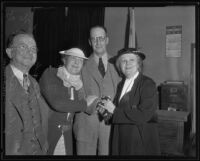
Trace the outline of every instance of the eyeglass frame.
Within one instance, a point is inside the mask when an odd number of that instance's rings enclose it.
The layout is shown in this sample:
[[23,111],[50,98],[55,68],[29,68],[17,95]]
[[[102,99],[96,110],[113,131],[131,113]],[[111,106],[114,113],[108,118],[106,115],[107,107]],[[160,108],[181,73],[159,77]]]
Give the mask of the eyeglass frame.
[[106,40],[107,36],[100,36],[98,37],[90,37],[90,41],[94,43],[98,42],[97,41],[98,39],[101,43],[104,42]]
[[15,48],[19,49],[23,51],[30,51],[32,53],[37,53],[38,51],[37,47],[29,47],[25,44],[21,44],[23,45],[13,46],[10,48]]

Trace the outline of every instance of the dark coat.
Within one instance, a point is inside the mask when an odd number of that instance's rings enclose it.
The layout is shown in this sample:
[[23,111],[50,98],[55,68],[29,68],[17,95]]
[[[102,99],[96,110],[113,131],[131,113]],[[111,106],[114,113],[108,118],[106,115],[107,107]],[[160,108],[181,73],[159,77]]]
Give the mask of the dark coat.
[[63,131],[59,127],[59,125],[69,125],[67,126],[71,128],[65,132],[64,131],[64,136],[66,148],[67,150],[67,154],[71,155],[73,154],[72,131],[72,127],[71,122],[70,122],[66,120],[68,112],[73,113],[81,111],[85,111],[87,107],[86,101],[83,99],[83,92],[81,96],[81,91],[76,91],[75,89],[74,96],[74,100],[70,100],[70,92],[69,88],[68,88],[63,85],[63,81],[58,77],[57,76],[57,69],[55,68],[49,68],[44,71],[44,72],[40,79],[39,84],[40,84],[41,92],[44,97],[49,104],[51,109],[50,110],[51,112],[49,118],[49,129],[48,133],[49,149],[48,154],[53,154],[56,145],[62,133],[61,131]]
[[47,140],[48,116],[48,106],[42,97],[40,93],[39,85],[34,78],[29,75],[30,85],[29,89],[29,93],[26,93],[24,89],[14,74],[9,64],[6,68],[6,95],[5,118],[5,133],[6,143],[5,141],[6,149],[6,155],[41,155],[46,154],[48,146]]
[[[113,121],[112,149],[112,155],[159,155],[160,153],[159,139],[157,126],[156,119],[156,114],[155,112],[157,108],[157,93],[156,86],[153,80],[141,74],[139,74],[135,81],[133,86],[131,90],[123,96],[117,105],[117,107],[114,112],[112,123]],[[124,81],[119,84],[117,93],[116,100],[118,100],[121,93],[123,87]]]

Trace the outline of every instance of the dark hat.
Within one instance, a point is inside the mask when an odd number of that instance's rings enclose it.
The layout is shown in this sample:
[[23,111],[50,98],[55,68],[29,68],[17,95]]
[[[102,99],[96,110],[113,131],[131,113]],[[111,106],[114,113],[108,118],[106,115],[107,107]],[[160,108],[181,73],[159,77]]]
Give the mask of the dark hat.
[[145,54],[135,48],[124,48],[120,50],[119,49],[117,56],[117,60],[121,55],[128,54],[126,53],[131,54],[131,53],[137,55],[143,60],[144,60],[146,56],[145,55]]

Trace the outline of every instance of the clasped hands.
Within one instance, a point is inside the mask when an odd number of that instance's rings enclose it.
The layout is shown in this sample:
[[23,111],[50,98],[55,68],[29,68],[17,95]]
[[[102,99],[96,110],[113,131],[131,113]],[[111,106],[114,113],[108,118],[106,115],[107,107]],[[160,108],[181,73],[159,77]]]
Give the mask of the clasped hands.
[[100,100],[97,96],[91,95],[86,98],[87,104],[87,106],[91,106],[94,101],[96,100],[97,104],[96,102],[95,108],[94,106],[96,112],[103,116],[105,119],[105,117],[109,117],[113,114],[115,107],[115,106],[112,102],[109,96],[102,97]]
[[110,98],[111,97],[104,96],[106,97],[102,97],[99,102],[98,102],[96,106],[96,110],[104,120],[106,124],[107,121],[107,124],[112,116],[113,112],[115,108],[115,107]]
[[106,111],[107,111],[112,114],[113,114],[115,107],[115,106],[112,102],[110,98],[111,97],[106,96],[104,97],[102,97],[100,101],[97,103],[97,107],[96,108],[98,112],[102,114],[106,113]]

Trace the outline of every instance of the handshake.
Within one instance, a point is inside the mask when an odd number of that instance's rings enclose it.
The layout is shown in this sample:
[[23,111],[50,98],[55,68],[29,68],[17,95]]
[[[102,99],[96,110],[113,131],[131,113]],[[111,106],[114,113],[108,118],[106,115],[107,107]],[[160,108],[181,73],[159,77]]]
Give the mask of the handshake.
[[115,106],[112,102],[110,97],[106,96],[102,97],[101,99],[97,104],[96,109],[101,116],[105,121],[107,121],[111,118],[115,108]]

